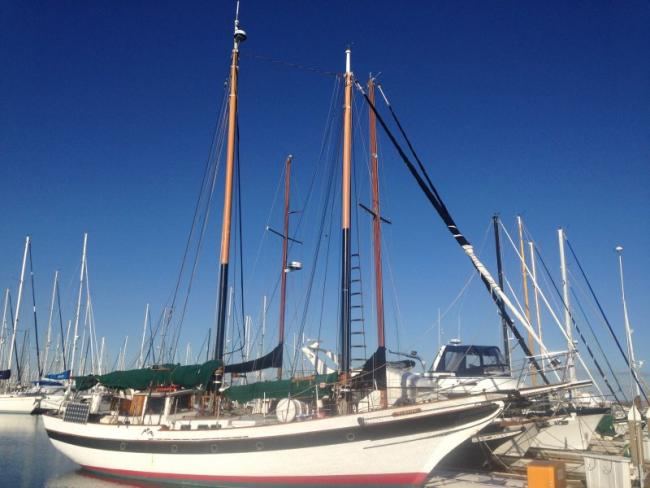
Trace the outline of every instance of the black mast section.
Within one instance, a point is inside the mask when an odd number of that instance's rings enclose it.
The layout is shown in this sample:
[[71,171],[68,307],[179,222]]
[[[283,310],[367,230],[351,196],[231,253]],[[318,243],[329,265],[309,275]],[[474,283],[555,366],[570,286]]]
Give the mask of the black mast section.
[[351,138],[352,124],[352,73],[350,69],[350,51],[349,48],[346,52],[346,63],[344,107],[344,127],[342,177],[342,202],[341,206],[342,218],[341,286],[340,343],[340,359],[339,370],[346,375],[350,372],[351,358],[351,302],[350,298],[351,268],[350,216],[351,198],[351,160],[352,142]]
[[234,43],[232,53],[232,60],[230,72],[229,113],[228,118],[229,122],[227,138],[226,169],[221,241],[217,318],[216,338],[214,358],[223,362],[225,343],[226,321],[226,310],[228,283],[228,270],[229,266],[232,202],[236,130],[237,120],[237,90],[239,46],[246,38],[246,34],[239,26],[238,15],[237,11],[234,30]]
[[[503,278],[502,255],[501,251],[500,240],[499,217],[495,214],[493,217],[494,232],[498,277],[498,283],[500,288],[503,289]],[[505,318],[501,314],[502,333],[504,354],[506,363],[511,367],[510,350],[508,336],[508,324]]]
[[[362,87],[357,81],[356,85],[370,107],[409,171],[456,241],[467,254],[466,248],[472,246],[460,231],[430,179],[427,172],[412,146],[407,136],[397,118],[390,104],[383,93],[386,102],[393,117],[417,162],[422,175],[410,160],[381,116],[374,105],[369,99]],[[505,306],[495,289],[496,283],[492,284],[480,270],[479,265],[475,260],[475,256],[469,256],[474,266],[478,271],[482,281],[496,304],[501,315],[506,321],[511,331],[518,341],[524,353],[545,383],[549,384],[548,380],[537,361],[533,356],[524,339],[507,313]]]

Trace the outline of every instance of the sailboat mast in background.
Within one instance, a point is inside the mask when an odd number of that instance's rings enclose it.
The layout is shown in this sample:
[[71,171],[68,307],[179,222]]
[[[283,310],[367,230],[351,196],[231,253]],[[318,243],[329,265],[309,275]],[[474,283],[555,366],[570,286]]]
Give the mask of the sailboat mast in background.
[[568,343],[568,353],[567,364],[570,381],[575,381],[576,377],[574,359],[575,346],[573,340],[572,319],[570,311],[569,292],[568,278],[567,274],[565,252],[564,248],[565,236],[563,229],[561,227],[558,231],[558,239],[560,254],[561,273],[564,310],[564,317],[565,327]]
[[[528,286],[526,256],[524,245],[523,232],[523,222],[521,216],[517,216],[519,243],[520,248],[519,251],[521,258],[522,284],[523,288],[524,310],[527,322],[532,325],[529,302]],[[535,355],[535,342],[532,334],[529,330],[528,335],[528,346],[532,355]],[[531,379],[532,386],[537,386],[537,377],[535,368],[531,365],[530,369]]]
[[[504,278],[500,240],[500,227],[499,216],[495,214],[493,217],[493,222],[497,265],[498,283],[500,288],[503,289],[504,283]],[[507,320],[499,308],[499,314],[501,318],[501,322],[504,356],[506,364],[508,364],[510,371],[512,371],[512,366],[510,350],[510,346]]]
[[[291,169],[292,155],[288,155],[285,164],[285,191],[284,212],[283,233],[281,283],[280,296],[279,336],[279,344],[283,347],[285,331],[286,295],[286,281],[289,270],[287,266],[288,243],[289,237],[289,224],[290,202],[290,173]],[[277,378],[282,379],[282,364],[277,368]]]
[[16,307],[16,311],[13,323],[13,328],[8,360],[7,369],[10,370],[13,357],[14,350],[16,346],[16,334],[17,334],[22,297],[24,281],[24,277],[26,269],[27,254],[30,246],[31,240],[30,236],[26,237],[21,269],[21,270]]

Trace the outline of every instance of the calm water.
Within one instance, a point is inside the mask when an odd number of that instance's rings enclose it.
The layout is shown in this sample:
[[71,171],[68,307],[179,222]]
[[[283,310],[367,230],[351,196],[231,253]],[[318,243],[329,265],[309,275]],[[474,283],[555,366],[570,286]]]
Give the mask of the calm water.
[[77,465],[66,458],[53,448],[45,433],[40,416],[0,414],[0,487],[22,487],[26,488],[37,487],[62,488],[66,487],[83,488],[105,488],[155,486],[155,485],[132,484],[127,481],[99,478],[83,470]]

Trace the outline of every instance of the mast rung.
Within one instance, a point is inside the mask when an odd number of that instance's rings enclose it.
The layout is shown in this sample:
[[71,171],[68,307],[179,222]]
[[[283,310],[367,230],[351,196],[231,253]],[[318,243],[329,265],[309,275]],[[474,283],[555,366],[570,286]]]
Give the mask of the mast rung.
[[351,345],[352,348],[365,348],[365,346],[363,345]]
[[364,335],[365,333],[361,331],[354,331],[350,333],[353,335]]
[[359,282],[362,280],[358,279],[353,279],[352,278],[351,283]]
[[365,362],[367,360],[364,358],[353,358],[352,361],[361,361]]
[[360,292],[354,292],[350,294],[352,295],[350,296],[355,296],[362,295],[362,293]]
[[351,308],[363,308],[363,305],[351,305]]
[[350,256],[353,257],[359,257],[359,253],[351,253]]
[[360,318],[356,319],[351,319],[352,322],[362,322],[363,320],[363,318]]

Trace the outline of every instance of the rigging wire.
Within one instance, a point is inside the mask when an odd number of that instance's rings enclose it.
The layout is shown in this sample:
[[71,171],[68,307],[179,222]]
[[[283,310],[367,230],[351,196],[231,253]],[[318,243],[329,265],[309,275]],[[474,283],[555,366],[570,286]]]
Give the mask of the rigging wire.
[[243,229],[242,225],[243,217],[242,196],[241,173],[240,140],[240,133],[239,122],[237,118],[236,127],[236,179],[238,227],[239,251],[239,261],[240,299],[243,334],[242,345],[243,348],[247,339],[245,326],[246,320],[246,314],[244,290],[244,264],[243,241]]
[[256,60],[268,62],[277,65],[290,68],[322,75],[337,77],[342,76],[342,73],[338,72],[330,71],[325,70],[316,66],[309,66],[278,59],[273,57],[245,52],[247,53],[240,53],[240,57],[244,57]]
[[[229,83],[225,82],[221,105],[221,113],[214,126],[212,142],[206,160],[202,182],[195,206],[194,213],[174,291],[170,307],[170,312],[167,316],[165,327],[168,327],[174,313],[177,299],[193,239],[197,230],[197,225],[202,213],[203,217],[200,226],[199,234],[194,253],[194,258],[180,317],[173,332],[170,350],[170,361],[175,356],[181,329],[184,319],[198,263],[201,248],[207,225],[218,172],[220,167],[222,150],[225,137],[225,128],[227,103],[227,96]],[[165,359],[161,356],[160,360]]]
[[[627,366],[630,367],[630,363],[627,356],[618,340],[608,319],[597,297],[575,252],[568,238],[566,241],[580,271],[605,322]],[[639,386],[642,393],[647,403],[650,403],[634,368],[630,368],[632,372],[632,375]]]
[[[321,139],[320,151],[318,156],[317,161],[322,162],[324,154],[326,153],[327,143],[330,137],[332,118],[340,92],[341,77],[337,76],[334,81],[326,121]],[[305,209],[309,207],[313,198],[315,193],[313,189],[316,182],[321,180],[319,177],[322,168],[320,164],[316,164],[315,168],[308,186],[307,197],[304,203],[302,210],[294,212],[299,215],[294,234],[299,236],[306,213]],[[256,271],[261,251],[273,213],[282,183],[284,175],[284,164],[274,196],[272,205],[267,217],[264,231],[258,247],[253,267],[249,273],[249,277],[254,276]],[[272,288],[271,292],[267,294],[268,299],[267,304],[267,310],[269,309],[278,291],[280,282],[280,276],[278,276]],[[290,240],[288,250],[290,253],[293,248],[294,242]],[[254,336],[255,342],[259,337],[260,329]],[[307,301],[310,293],[309,290],[305,295]],[[260,317],[266,312],[261,310]]]
[[618,388],[618,391],[624,395],[625,395],[624,391],[619,381],[607,356],[604,351],[598,338],[585,311],[579,298],[572,286],[571,292],[575,302],[578,306],[584,320],[587,324],[597,345],[600,352],[605,361],[612,376]]
[[[454,238],[471,260],[473,265],[479,270],[475,255],[471,255],[471,244],[460,231],[430,179],[409,141],[409,146],[420,167],[420,173],[410,160],[363,89],[357,81],[356,86],[363,95],[366,101],[376,115],[379,122],[391,141],[409,171],[416,181],[427,198],[443,221]],[[528,357],[531,363],[545,383],[550,383],[543,371],[529,349],[519,331],[506,311],[503,297],[498,294],[498,285],[489,281],[485,275],[481,272],[481,279],[508,325]],[[382,90],[381,92],[386,102],[390,106]],[[530,325],[525,322],[526,327]]]
[[[19,353],[17,346],[17,334],[15,334],[13,338],[13,344],[9,347],[13,347],[14,353],[14,357],[16,365],[17,378],[19,385],[21,382],[21,362],[18,355]],[[10,292],[8,296],[9,304],[9,308],[11,324],[15,324],[14,313],[11,295]],[[9,369],[11,369],[11,364],[9,364]]]
[[[472,270],[468,278],[457,295],[450,303],[445,310],[439,317],[440,321],[442,321],[455,305],[464,295],[469,286],[477,275],[476,271]],[[490,223],[485,231],[481,246],[481,251],[485,245],[492,224]],[[434,328],[438,326],[437,322],[423,332],[423,335],[431,332]]]
[[[612,394],[616,402],[620,405],[622,405],[608,379],[594,355],[580,328],[574,319],[573,315],[566,304],[562,299],[562,304],[568,313],[572,323],[579,335],[588,352],[602,379]],[[536,252],[541,264],[558,296],[562,295],[557,285],[553,279],[551,273],[540,253],[536,249]]]
[[32,245],[30,240],[29,245],[29,252],[30,274],[31,288],[33,304],[34,327],[35,331],[36,355],[39,380],[42,376],[42,371],[40,359],[40,353],[38,333],[37,313],[35,296],[34,279],[33,259],[32,254]]
[[63,364],[63,371],[67,371],[66,355],[62,316],[61,304],[59,287],[59,283],[57,280],[56,285],[56,291],[58,311],[60,331],[61,341],[62,354]]
[[[317,236],[311,262],[311,271],[307,283],[302,314],[298,331],[301,337],[304,332],[306,325],[314,282],[322,247],[324,232],[328,214],[330,218],[330,227],[333,221],[333,210],[335,193],[333,189],[338,159],[335,150],[339,145],[342,136],[340,128],[342,123],[335,108],[340,100],[340,89],[342,78],[338,76],[334,85],[328,113],[321,143],[318,159],[319,163],[329,159],[329,164],[325,165],[326,174],[325,182],[321,194],[321,207]],[[297,364],[297,351],[294,351],[293,357],[290,361],[290,370],[293,377]],[[317,169],[314,174],[308,195],[313,195],[312,187],[323,165],[317,163]],[[327,233],[327,253],[325,258],[327,264],[329,255],[331,231]],[[321,302],[321,312],[319,326],[319,341],[322,326],[324,302]],[[297,227],[299,227],[302,220],[303,213]],[[327,265],[324,272],[327,277]],[[324,283],[323,288],[323,297],[325,287]]]

